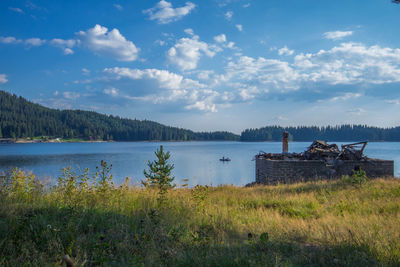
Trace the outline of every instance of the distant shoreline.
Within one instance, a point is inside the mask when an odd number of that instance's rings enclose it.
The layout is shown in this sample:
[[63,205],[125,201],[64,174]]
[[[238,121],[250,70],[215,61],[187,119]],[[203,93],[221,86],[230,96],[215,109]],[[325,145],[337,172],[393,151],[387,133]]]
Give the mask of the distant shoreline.
[[[4,138],[0,138],[0,144],[31,144],[36,143],[34,144],[43,143],[115,143],[113,142],[120,143],[127,142],[134,143],[132,142],[139,143],[150,143],[163,142],[167,143],[186,142],[228,142],[251,143],[270,143],[281,142],[280,140],[268,141],[244,141],[236,140],[238,141],[230,140],[145,140],[127,141],[105,140],[83,140],[78,138],[74,139],[62,139],[60,138],[44,140],[42,139],[22,139]],[[376,140],[367,142],[371,143],[395,143],[400,141],[395,141]],[[334,143],[348,143],[355,142],[358,140],[354,140],[350,141],[328,141]],[[313,141],[290,141],[290,143],[312,142]]]

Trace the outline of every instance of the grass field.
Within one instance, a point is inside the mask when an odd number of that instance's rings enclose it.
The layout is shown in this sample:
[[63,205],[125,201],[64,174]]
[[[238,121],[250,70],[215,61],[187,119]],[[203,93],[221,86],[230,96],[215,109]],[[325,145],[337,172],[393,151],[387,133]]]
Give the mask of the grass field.
[[185,188],[169,190],[161,202],[157,189],[148,189],[124,185],[115,187],[106,169],[89,178],[89,173],[76,174],[66,169],[57,186],[45,188],[38,183],[34,177],[17,170],[3,177],[0,184],[0,266],[59,266],[64,255],[68,254],[77,266],[117,265],[122,266],[138,265],[155,266],[163,265],[182,266],[304,266],[343,266],[400,265],[400,179],[378,179],[352,182],[351,178],[327,182],[323,181],[290,185],[262,186],[243,188],[230,186]]

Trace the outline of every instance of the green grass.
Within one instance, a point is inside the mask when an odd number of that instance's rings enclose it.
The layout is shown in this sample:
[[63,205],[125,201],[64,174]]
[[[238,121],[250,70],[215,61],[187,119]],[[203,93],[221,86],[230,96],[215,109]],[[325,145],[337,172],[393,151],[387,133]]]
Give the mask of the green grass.
[[163,202],[158,201],[158,192],[154,189],[147,189],[125,185],[115,187],[107,171],[92,178],[87,172],[76,174],[66,169],[57,186],[45,189],[31,176],[17,170],[0,180],[0,266],[59,266],[64,255],[68,254],[78,266],[125,265],[210,266],[342,266],[400,265],[400,179],[374,179],[355,185],[344,180],[246,188],[230,186],[185,188],[169,190]]

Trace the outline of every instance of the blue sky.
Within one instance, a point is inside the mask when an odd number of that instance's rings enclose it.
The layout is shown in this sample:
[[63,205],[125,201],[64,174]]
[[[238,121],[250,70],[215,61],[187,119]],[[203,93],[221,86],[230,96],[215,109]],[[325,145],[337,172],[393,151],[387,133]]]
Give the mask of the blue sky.
[[32,1],[0,0],[0,89],[17,94],[48,107],[82,109],[133,118],[154,120],[165,124],[192,129],[197,131],[226,130],[238,133],[244,129],[273,125],[309,125],[364,124],[385,127],[400,126],[400,30],[398,26],[400,7],[389,0],[345,1],[306,0],[302,1],[255,0],[129,1]]

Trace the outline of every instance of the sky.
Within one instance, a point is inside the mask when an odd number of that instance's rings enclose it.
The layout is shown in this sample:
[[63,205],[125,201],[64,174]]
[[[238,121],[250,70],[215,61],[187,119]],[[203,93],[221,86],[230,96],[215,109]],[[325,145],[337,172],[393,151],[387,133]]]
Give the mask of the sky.
[[399,24],[400,6],[388,0],[342,0],[332,1],[310,0],[216,0],[166,1],[136,0],[78,1],[0,0],[0,89],[18,95],[51,108],[88,110],[130,118],[153,120],[168,125],[203,131],[225,130],[240,133],[243,129],[275,125],[287,126],[316,125],[363,124],[382,127],[400,126],[400,29]]

